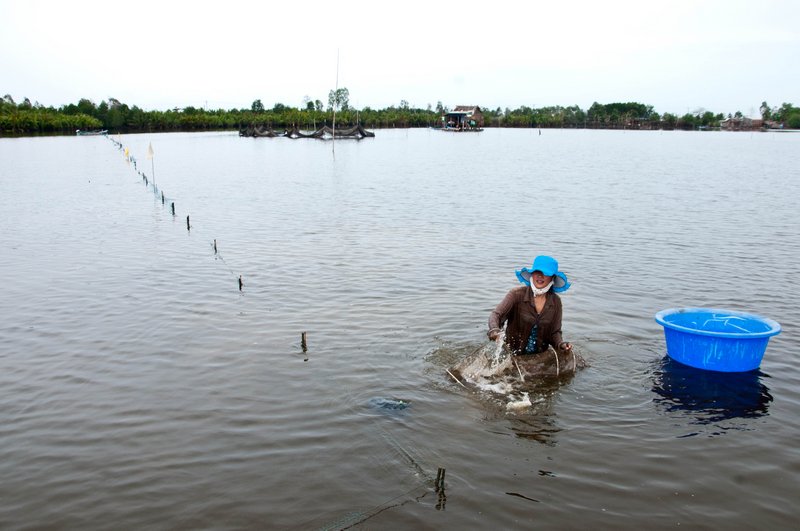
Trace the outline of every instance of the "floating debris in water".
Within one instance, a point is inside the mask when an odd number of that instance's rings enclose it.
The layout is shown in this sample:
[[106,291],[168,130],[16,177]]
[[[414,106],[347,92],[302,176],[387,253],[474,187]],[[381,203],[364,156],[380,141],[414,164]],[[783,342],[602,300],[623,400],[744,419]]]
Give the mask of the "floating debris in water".
[[492,383],[482,382],[475,383],[480,390],[492,392],[501,395],[506,395],[512,392],[514,388],[511,383],[503,382]]
[[376,397],[371,399],[370,399],[368,403],[370,407],[378,409],[391,410],[404,410],[411,406],[411,402],[406,400],[390,398]]

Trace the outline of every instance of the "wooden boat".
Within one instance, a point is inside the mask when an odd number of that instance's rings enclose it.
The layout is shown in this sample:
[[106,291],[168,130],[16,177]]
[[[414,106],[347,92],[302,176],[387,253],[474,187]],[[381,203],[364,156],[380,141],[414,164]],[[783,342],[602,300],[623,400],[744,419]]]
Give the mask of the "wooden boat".
[[445,132],[480,132],[484,129],[480,127],[466,127],[462,128],[458,127],[432,127],[432,129]]
[[107,130],[93,131],[83,131],[79,129],[76,131],[76,135],[81,136],[107,135],[108,131]]

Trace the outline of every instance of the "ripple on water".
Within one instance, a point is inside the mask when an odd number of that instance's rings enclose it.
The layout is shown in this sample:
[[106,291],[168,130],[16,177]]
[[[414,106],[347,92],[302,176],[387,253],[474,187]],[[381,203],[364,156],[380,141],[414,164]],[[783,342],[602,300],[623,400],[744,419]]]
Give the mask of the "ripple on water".
[[[794,452],[800,427],[795,324],[800,318],[795,258],[800,250],[796,224],[795,136],[699,134],[661,132],[488,130],[468,138],[425,131],[384,131],[371,142],[337,143],[335,160],[327,143],[242,138],[226,133],[121,136],[134,153],[144,153],[152,141],[160,152],[159,185],[178,210],[175,217],[105,138],[73,137],[0,140],[0,204],[4,217],[4,296],[0,298],[0,520],[10,527],[205,527],[318,527],[377,507],[376,527],[521,527],[536,506],[536,526],[650,526],[655,518],[670,525],[790,527]],[[564,296],[564,333],[591,366],[555,389],[527,395],[532,406],[509,413],[504,404],[464,390],[443,371],[486,344],[487,314],[517,282],[513,272],[540,253],[555,254],[574,285]],[[681,373],[666,361],[663,331],[652,318],[658,310],[680,306],[722,307],[766,315],[784,326],[768,347],[760,372],[737,381]],[[549,230],[532,232],[534,203],[548,204]],[[447,468],[447,500],[441,500],[429,485],[439,467]],[[369,406],[375,398],[412,405],[398,410]],[[306,353],[300,347],[300,333],[309,335]]]

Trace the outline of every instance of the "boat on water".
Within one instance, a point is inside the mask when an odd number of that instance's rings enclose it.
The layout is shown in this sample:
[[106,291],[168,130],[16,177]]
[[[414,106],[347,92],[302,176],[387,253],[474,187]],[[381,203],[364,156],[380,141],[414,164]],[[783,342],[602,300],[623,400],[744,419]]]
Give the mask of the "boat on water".
[[81,136],[90,136],[103,135],[107,135],[108,131],[107,130],[91,131],[83,131],[79,129],[77,130],[76,131],[76,135]]
[[433,127],[433,129],[444,132],[479,132],[483,131],[483,128],[473,126],[471,127],[458,127],[447,126],[443,127]]

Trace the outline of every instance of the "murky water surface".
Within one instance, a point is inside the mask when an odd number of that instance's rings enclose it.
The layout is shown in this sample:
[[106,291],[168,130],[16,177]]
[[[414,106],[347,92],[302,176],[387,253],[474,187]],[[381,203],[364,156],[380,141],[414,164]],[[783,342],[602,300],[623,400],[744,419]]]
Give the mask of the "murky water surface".
[[[0,275],[0,528],[169,529],[343,528],[354,525],[377,529],[738,528],[787,529],[797,525],[800,494],[800,421],[798,216],[800,134],[491,130],[465,136],[422,130],[388,130],[370,140],[332,144],[313,140],[247,139],[228,133],[120,136],[148,177],[147,184],[109,139],[98,137],[0,139]],[[444,370],[486,344],[488,313],[517,282],[513,272],[540,253],[555,254],[574,286],[564,296],[564,333],[590,365],[570,380],[530,396],[531,406],[507,412],[501,399],[461,388]],[[782,323],[783,333],[771,340],[759,373],[727,376],[690,370],[669,362],[655,312],[675,306],[719,307],[762,314]],[[445,468],[444,491],[435,489],[438,468]],[[153,164],[144,156],[151,141],[156,152]],[[301,332],[307,332],[308,352],[301,350]]]

